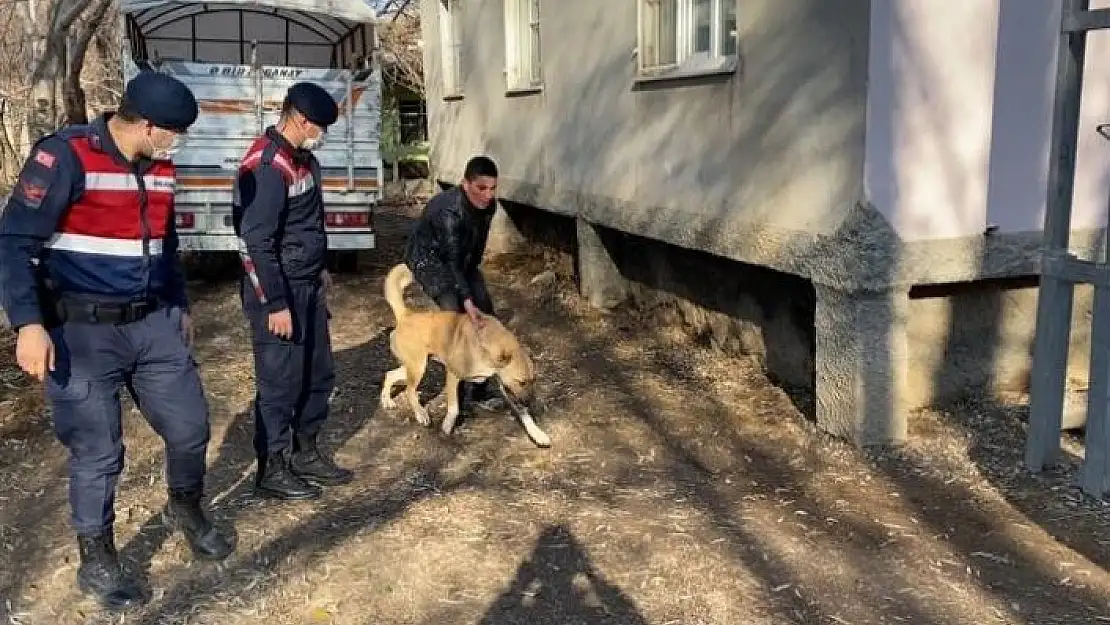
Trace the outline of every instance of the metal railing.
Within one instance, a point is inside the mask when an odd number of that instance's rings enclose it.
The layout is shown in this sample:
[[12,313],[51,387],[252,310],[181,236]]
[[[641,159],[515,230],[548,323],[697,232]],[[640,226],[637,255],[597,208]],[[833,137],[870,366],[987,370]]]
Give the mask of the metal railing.
[[[1030,395],[1029,428],[1025,452],[1025,466],[1032,471],[1038,472],[1055,463],[1060,452],[1060,445],[1068,353],[1075,284],[1091,284],[1095,292],[1092,320],[1090,374],[1085,440],[1086,451],[1078,479],[1080,488],[1087,494],[1098,497],[1110,492],[1110,322],[1110,265],[1105,262],[1107,243],[1104,229],[1103,258],[1084,261],[1069,252],[1069,245],[1082,86],[1088,31],[1110,28],[1110,9],[1089,10],[1089,0],[1063,0],[1058,55],[1043,250]],[[1110,139],[1110,124],[1103,124],[1097,131]]]

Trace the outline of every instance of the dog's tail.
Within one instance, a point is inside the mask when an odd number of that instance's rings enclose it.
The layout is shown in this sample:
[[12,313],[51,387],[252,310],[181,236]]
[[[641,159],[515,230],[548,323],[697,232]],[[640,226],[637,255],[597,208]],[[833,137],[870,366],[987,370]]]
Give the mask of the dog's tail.
[[390,270],[384,282],[384,295],[397,321],[399,321],[409,312],[404,300],[404,289],[413,282],[413,274],[405,263],[399,263]]

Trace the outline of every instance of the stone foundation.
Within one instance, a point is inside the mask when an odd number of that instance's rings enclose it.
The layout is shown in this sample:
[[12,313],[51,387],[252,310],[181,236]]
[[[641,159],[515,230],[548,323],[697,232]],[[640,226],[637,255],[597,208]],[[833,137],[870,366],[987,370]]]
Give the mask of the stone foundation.
[[[1038,290],[1036,276],[1023,278],[984,281],[952,285],[918,286],[911,290],[907,330],[911,350],[908,387],[910,406],[943,404],[974,394],[1023,393],[1028,391],[1036,320]],[[1090,357],[1090,339],[1093,287],[1077,286],[1075,295],[1068,363],[1068,389],[1086,390]]]
[[[576,268],[582,294],[597,307],[610,307],[625,301],[658,324],[679,325],[703,343],[726,354],[755,358],[774,382],[785,388],[804,412],[825,430],[863,444],[897,442],[905,437],[907,414],[915,408],[946,404],[972,395],[1027,391],[1036,313],[1036,277],[916,287],[907,292],[842,291],[818,285],[797,276],[596,226],[583,220],[506,202],[491,237],[491,254],[531,244],[562,256],[565,264]],[[1078,287],[1076,293],[1069,366],[1069,389],[1086,389],[1092,295],[1090,287]],[[1071,428],[1082,424],[1082,414],[1067,421]]]
[[527,245],[538,246],[564,257],[564,262],[576,268],[576,277],[585,298],[598,307],[607,308],[626,302],[661,324],[679,325],[706,345],[730,355],[756,358],[773,380],[797,395],[796,400],[812,413],[809,396],[814,386],[814,344],[813,333],[814,287],[805,279],[758,266],[750,265],[624,233],[572,218],[505,202],[491,234],[490,255]]

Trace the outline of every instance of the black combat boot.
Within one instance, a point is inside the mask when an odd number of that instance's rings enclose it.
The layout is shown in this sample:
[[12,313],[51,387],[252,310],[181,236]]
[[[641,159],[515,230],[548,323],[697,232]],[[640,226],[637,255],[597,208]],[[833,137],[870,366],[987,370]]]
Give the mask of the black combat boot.
[[120,564],[114,541],[112,530],[110,529],[97,536],[79,536],[78,540],[81,563],[77,573],[77,584],[81,591],[95,596],[104,607],[110,610],[121,610],[140,605],[146,602],[137,581],[126,572]]
[[460,420],[471,417],[475,399],[475,383],[463,380],[458,383],[458,402],[459,413],[458,417]]
[[319,450],[317,439],[317,435],[296,435],[294,442],[294,450],[290,463],[290,468],[294,474],[310,483],[318,485],[338,485],[350,483],[353,478],[353,472],[336,465],[333,460]]
[[262,495],[274,498],[289,500],[299,500],[320,498],[322,492],[320,488],[303,480],[291,471],[287,459],[283,453],[277,452],[259,460],[259,468],[256,480],[256,488]]
[[234,548],[205,515],[200,506],[202,494],[199,490],[180,490],[170,489],[168,502],[164,512],[164,516],[167,526],[184,534],[194,554],[200,558],[212,560],[222,560],[233,552]]

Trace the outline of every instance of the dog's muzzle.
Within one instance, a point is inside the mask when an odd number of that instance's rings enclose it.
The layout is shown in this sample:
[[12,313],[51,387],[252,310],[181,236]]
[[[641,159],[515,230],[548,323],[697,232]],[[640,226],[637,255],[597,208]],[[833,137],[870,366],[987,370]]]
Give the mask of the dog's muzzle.
[[502,387],[508,400],[519,409],[527,410],[532,415],[537,416],[542,408],[534,391],[534,385],[527,385],[518,392],[509,389],[508,386],[503,384]]

